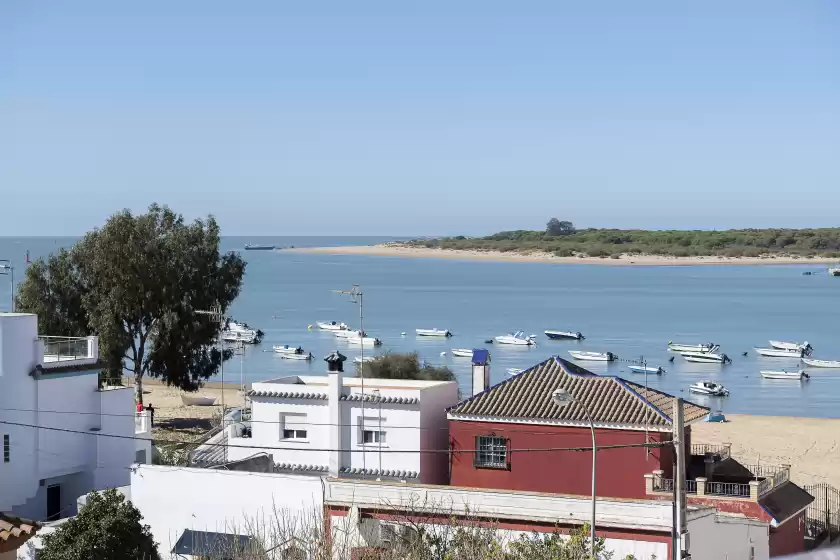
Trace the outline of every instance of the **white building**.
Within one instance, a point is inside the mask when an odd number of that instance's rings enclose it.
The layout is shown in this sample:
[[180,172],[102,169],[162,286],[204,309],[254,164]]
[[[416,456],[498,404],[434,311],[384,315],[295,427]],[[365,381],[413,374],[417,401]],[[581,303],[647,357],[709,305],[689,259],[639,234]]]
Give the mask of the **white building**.
[[243,460],[259,451],[273,454],[276,472],[310,473],[314,475],[340,477],[367,477],[441,484],[448,483],[448,426],[445,409],[459,402],[456,382],[345,378],[342,372],[331,372],[326,376],[293,376],[253,384],[248,394],[252,402],[251,422],[233,425],[227,429],[226,437],[212,443],[227,444],[227,461]]
[[111,387],[100,389],[98,375],[101,370],[97,337],[76,338],[38,337],[37,316],[23,313],[0,313],[0,433],[4,452],[0,464],[0,511],[38,521],[54,520],[76,515],[77,499],[93,490],[124,486],[130,484],[130,467],[138,458],[145,462],[151,456],[150,427],[147,415],[136,416],[131,388]]

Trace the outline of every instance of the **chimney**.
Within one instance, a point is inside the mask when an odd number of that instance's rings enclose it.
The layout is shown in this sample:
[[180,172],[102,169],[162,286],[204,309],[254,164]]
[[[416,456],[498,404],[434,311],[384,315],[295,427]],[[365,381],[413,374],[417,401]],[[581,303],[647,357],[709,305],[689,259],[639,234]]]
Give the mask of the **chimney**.
[[472,360],[472,395],[474,396],[484,391],[489,388],[490,370],[490,353],[485,349],[474,349]]
[[335,351],[324,359],[328,364],[328,388],[327,392],[329,412],[329,459],[328,472],[330,477],[338,478],[341,468],[342,444],[341,405],[340,399],[343,388],[343,363],[347,357]]

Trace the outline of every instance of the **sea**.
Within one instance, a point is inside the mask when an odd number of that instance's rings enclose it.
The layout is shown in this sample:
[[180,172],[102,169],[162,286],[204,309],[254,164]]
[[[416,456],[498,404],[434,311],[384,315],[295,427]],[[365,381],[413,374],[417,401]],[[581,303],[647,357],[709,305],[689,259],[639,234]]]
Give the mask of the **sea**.
[[[453,369],[464,394],[470,393],[470,359],[451,356],[451,348],[489,348],[491,355],[491,382],[508,380],[507,368],[525,369],[555,355],[569,359],[568,350],[609,351],[621,357],[616,363],[579,362],[596,374],[623,377],[727,413],[840,418],[840,371],[809,369],[810,381],[765,380],[759,371],[801,368],[796,359],[761,358],[752,348],[768,346],[769,339],[812,343],[815,358],[840,361],[840,278],[829,277],[821,265],[708,266],[619,266],[507,262],[465,261],[243,250],[247,243],[302,247],[376,244],[395,237],[224,237],[224,251],[241,251],[248,264],[242,292],[229,311],[231,316],[265,332],[264,340],[226,362],[222,381],[239,384],[293,375],[325,375],[324,356],[337,349],[352,360],[360,350],[315,327],[316,321],[341,321],[358,328],[362,310],[364,331],[383,340],[383,346],[364,353],[418,352],[423,361]],[[31,260],[75,243],[75,238],[0,238],[0,258],[13,261],[17,283],[23,278],[28,250]],[[727,365],[689,363],[667,351],[668,341],[684,343],[716,342],[734,361]],[[537,347],[524,348],[485,343],[496,336],[518,330],[537,335]],[[711,379],[728,387],[729,397],[709,397],[688,393],[690,384]],[[270,349],[273,345],[299,345],[316,357],[310,362],[284,360]],[[579,331],[587,337],[582,341],[551,341],[543,333],[545,329]],[[667,370],[663,375],[631,374],[627,364],[640,360]],[[447,328],[455,334],[451,339],[416,337],[415,328]],[[0,310],[9,310],[9,275],[0,277]],[[361,288],[363,306],[338,290],[350,290],[355,284]]]

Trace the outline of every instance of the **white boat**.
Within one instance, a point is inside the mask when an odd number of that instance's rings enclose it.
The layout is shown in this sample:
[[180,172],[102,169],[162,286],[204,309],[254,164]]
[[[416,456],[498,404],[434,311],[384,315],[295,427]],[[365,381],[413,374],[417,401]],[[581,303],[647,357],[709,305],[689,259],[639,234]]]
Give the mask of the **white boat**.
[[840,276],[840,267],[833,267],[828,269],[828,274],[831,276]]
[[335,337],[344,339],[353,337],[357,337],[365,335],[366,337],[366,333],[362,333],[357,330],[344,329],[346,330],[342,330],[332,331]]
[[284,354],[302,354],[303,350],[300,346],[296,347],[287,345],[280,346],[274,345],[272,348],[275,353]]
[[766,357],[789,358],[797,359],[805,357],[805,349],[795,350],[783,350],[775,348],[753,348],[760,355]]
[[722,364],[731,363],[732,360],[725,354],[710,353],[702,352],[680,352],[681,356],[688,362],[701,363],[720,363]]
[[324,322],[319,320],[316,324],[320,330],[335,331],[347,330],[350,328],[344,323],[339,323],[335,321]]
[[226,330],[234,332],[238,331],[241,332],[246,332],[251,331],[256,332],[255,329],[251,329],[250,326],[245,323],[240,323],[231,318],[229,318],[226,325]]
[[823,360],[819,360],[807,358],[802,358],[802,362],[811,367],[822,368],[840,369],[840,361]]
[[517,332],[495,337],[495,341],[500,344],[504,344],[524,346],[536,346],[536,342],[532,336],[526,337],[523,331],[517,331]]
[[703,381],[699,381],[693,384],[689,388],[689,392],[714,396],[729,396],[729,390],[719,384],[712,381],[705,380]]
[[684,344],[669,342],[668,345],[668,350],[672,352],[683,353],[681,352],[713,353],[719,349],[719,345],[711,343],[703,344]]
[[776,349],[796,352],[802,350],[805,352],[805,355],[810,355],[813,350],[812,346],[806,341],[801,344],[793,342],[789,342],[781,341],[770,340],[769,342],[770,346]]
[[366,356],[363,358],[358,356],[354,358],[354,362],[358,364],[371,362],[375,360],[377,358],[373,356]]
[[663,368],[659,367],[644,366],[634,365],[629,365],[628,368],[631,372],[635,373],[644,374],[644,373],[651,374],[659,375],[666,372]]
[[226,342],[240,342],[250,344],[256,343],[257,339],[257,333],[254,331],[222,331],[221,335],[221,339]]
[[578,340],[584,340],[585,338],[580,332],[562,331],[547,330],[543,333],[550,339],[557,340],[555,339]]
[[768,379],[797,380],[802,380],[809,379],[810,376],[802,370],[796,371],[761,371],[760,373],[763,378]]
[[608,362],[613,361],[618,357],[610,352],[596,352],[574,351],[569,351],[569,353],[575,360],[590,361],[604,361]]
[[364,337],[356,336],[354,337],[349,337],[346,339],[349,344],[352,344],[366,346],[378,346],[382,345],[382,341],[375,337]]
[[307,361],[313,359],[313,355],[310,353],[306,354],[280,354],[280,358],[291,360],[296,360]]
[[440,329],[435,328],[431,329],[415,329],[417,336],[447,337],[451,337],[452,333],[447,329]]
[[200,396],[196,395],[194,396],[183,394],[181,396],[182,404],[189,406],[214,406],[217,397],[205,396]]
[[451,354],[456,357],[467,357],[471,358],[473,355],[473,349],[451,349]]
[[508,368],[506,372],[510,375],[517,375],[523,372],[524,371],[523,369],[515,368]]

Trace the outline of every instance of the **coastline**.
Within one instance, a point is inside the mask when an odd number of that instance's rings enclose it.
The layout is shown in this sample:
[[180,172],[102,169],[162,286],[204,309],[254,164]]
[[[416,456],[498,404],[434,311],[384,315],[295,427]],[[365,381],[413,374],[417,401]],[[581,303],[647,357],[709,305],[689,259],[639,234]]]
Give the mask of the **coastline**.
[[713,256],[674,257],[659,255],[631,255],[623,254],[618,258],[582,257],[559,257],[549,253],[505,253],[497,251],[460,250],[450,249],[435,249],[386,244],[385,245],[318,247],[281,249],[282,252],[305,254],[349,255],[412,258],[446,259],[468,261],[509,262],[528,262],[554,264],[579,264],[615,266],[662,266],[755,265],[782,265],[786,264],[823,265],[836,263],[837,259],[817,257],[813,258],[794,258],[785,256],[769,257],[735,257]]

